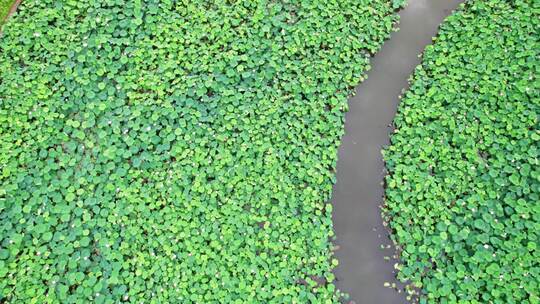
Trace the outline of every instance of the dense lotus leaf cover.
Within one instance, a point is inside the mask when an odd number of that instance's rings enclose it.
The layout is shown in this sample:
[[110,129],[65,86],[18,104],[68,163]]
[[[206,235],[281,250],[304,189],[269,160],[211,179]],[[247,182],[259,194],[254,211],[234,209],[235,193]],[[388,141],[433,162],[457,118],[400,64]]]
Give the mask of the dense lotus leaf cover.
[[410,90],[405,94],[395,121],[396,130],[391,139],[391,146],[384,152],[389,171],[386,195],[386,215],[394,232],[394,238],[402,250],[399,277],[422,289],[421,303],[539,303],[540,261],[540,168],[539,164],[540,66],[540,1],[468,1],[464,7],[445,22],[434,45],[426,49],[422,64],[416,69]]
[[86,0],[26,0],[5,28],[0,46],[0,302],[17,303],[117,303],[122,301],[144,303],[336,303],[341,295],[335,288],[331,271],[338,262],[332,258],[332,230],[330,196],[347,97],[368,68],[368,58],[391,33],[401,1],[376,0],[256,1]]

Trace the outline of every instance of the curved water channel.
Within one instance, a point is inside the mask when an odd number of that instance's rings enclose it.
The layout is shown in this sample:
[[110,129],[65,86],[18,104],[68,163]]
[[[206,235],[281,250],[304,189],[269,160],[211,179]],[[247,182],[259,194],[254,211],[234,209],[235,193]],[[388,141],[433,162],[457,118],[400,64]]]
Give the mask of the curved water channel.
[[341,141],[337,171],[337,182],[334,186],[332,201],[334,207],[333,220],[337,239],[335,243],[339,248],[335,254],[340,263],[335,272],[337,287],[350,295],[351,302],[361,304],[378,304],[407,303],[405,295],[399,283],[394,290],[384,286],[384,282],[396,283],[394,268],[395,259],[385,260],[385,256],[393,257],[394,249],[385,247],[391,244],[387,232],[382,224],[380,212],[384,191],[382,183],[385,172],[381,154],[381,148],[389,143],[390,125],[395,115],[399,100],[399,96],[408,85],[407,81],[414,69],[420,62],[420,55],[425,47],[432,42],[432,37],[436,35],[440,23],[464,0],[408,0],[409,5],[400,12],[399,32],[395,32],[371,61],[372,68],[368,74],[369,78],[356,88],[356,95],[349,100],[349,111],[346,116],[345,133]]
[[[9,11],[6,17],[6,19],[8,18],[15,13],[18,7],[22,1],[23,0],[15,0],[11,6]],[[1,19],[0,22],[2,21]]]
[[[334,186],[332,201],[334,206],[333,217],[334,227],[337,237],[335,244],[340,247],[335,254],[340,263],[335,271],[337,287],[350,295],[350,302],[360,304],[378,304],[407,303],[403,290],[397,292],[402,286],[395,281],[394,259],[384,260],[385,256],[391,257],[394,253],[393,248],[386,248],[390,243],[387,232],[382,224],[380,212],[384,191],[382,183],[385,172],[380,151],[389,141],[390,125],[395,115],[401,92],[408,85],[407,81],[415,67],[420,63],[419,55],[437,32],[439,24],[464,0],[408,0],[408,6],[400,12],[399,32],[395,32],[371,61],[372,68],[368,74],[369,78],[356,88],[356,95],[349,100],[349,110],[346,116],[345,133],[341,141],[337,171],[337,182]],[[13,14],[22,0],[15,0],[8,16]],[[396,283],[398,287],[393,289],[384,286],[385,282]]]

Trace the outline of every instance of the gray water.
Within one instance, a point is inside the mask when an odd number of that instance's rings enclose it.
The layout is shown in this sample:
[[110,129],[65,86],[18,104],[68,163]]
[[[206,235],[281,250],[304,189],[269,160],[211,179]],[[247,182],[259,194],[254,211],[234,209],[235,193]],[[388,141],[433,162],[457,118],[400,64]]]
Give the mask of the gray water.
[[[394,255],[394,248],[381,249],[381,244],[386,246],[391,244],[386,230],[383,226],[380,211],[384,191],[382,183],[385,172],[380,149],[389,144],[389,134],[392,130],[389,126],[394,118],[402,90],[408,86],[407,80],[421,59],[419,55],[437,33],[439,25],[463,0],[408,0],[409,5],[400,12],[399,32],[395,32],[371,61],[372,68],[368,74],[368,79],[356,88],[356,95],[349,100],[349,111],[346,116],[345,133],[341,142],[337,167],[337,182],[333,190],[333,220],[337,238],[335,244],[340,247],[335,254],[340,263],[335,271],[337,287],[351,296],[350,300],[360,304],[378,304],[407,303],[405,293],[396,291],[402,287],[395,279],[394,266],[395,260],[384,261],[384,257]],[[384,282],[397,283],[398,289],[392,289],[384,286]]]

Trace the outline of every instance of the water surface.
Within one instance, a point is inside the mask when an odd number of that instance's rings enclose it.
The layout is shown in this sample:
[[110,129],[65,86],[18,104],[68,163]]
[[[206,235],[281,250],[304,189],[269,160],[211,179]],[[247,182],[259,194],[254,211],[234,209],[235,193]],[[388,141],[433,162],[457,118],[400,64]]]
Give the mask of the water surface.
[[385,261],[383,256],[393,256],[393,249],[381,249],[381,245],[386,246],[390,244],[387,233],[382,224],[380,209],[382,203],[384,168],[380,151],[389,141],[390,125],[395,115],[400,95],[403,89],[407,87],[407,81],[414,69],[421,62],[419,55],[436,34],[440,24],[463,0],[408,0],[409,5],[399,13],[401,17],[399,28],[383,46],[371,62],[372,69],[368,72],[368,79],[356,88],[356,95],[349,100],[349,111],[346,116],[345,134],[341,142],[337,167],[337,182],[333,190],[333,218],[337,239],[336,244],[341,248],[335,252],[340,264],[335,271],[337,287],[351,296],[350,300],[360,304],[381,304],[406,303],[405,294],[384,286],[385,282],[395,283],[394,260]]

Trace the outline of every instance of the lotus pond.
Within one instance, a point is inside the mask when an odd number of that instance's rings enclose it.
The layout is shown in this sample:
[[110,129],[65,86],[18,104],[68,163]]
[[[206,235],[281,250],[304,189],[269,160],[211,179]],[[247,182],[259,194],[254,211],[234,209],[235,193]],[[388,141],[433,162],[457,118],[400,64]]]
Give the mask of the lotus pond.
[[[0,303],[340,303],[347,295],[337,289],[333,272],[338,263],[334,256],[331,194],[348,97],[370,68],[369,61],[392,32],[404,1],[370,0],[259,1],[255,0],[183,1],[161,0],[25,0],[19,12],[5,24],[0,42]],[[535,1],[471,0],[443,24],[433,46],[427,48],[394,119],[395,130],[384,156],[388,170],[384,215],[400,254],[398,278],[409,284],[409,291],[424,303],[539,303],[540,259],[540,173],[538,164],[540,100],[537,76],[540,69],[540,8]],[[0,0],[0,21],[7,13],[12,1]]]
[[463,8],[444,23],[434,44],[426,49],[422,64],[416,68],[410,89],[404,96],[396,118],[392,144],[384,153],[388,168],[385,215],[394,233],[393,238],[399,247],[402,261],[398,268],[400,280],[411,282],[411,291],[420,290],[420,303],[539,303],[540,262],[540,168],[539,164],[540,130],[540,83],[537,77],[540,70],[540,7],[536,1],[468,1]]
[[336,303],[343,295],[335,288],[332,270],[338,263],[333,257],[330,195],[339,140],[343,132],[343,119],[351,89],[369,69],[368,60],[392,31],[402,1],[363,0],[347,1],[191,1],[147,0],[80,1],[26,0],[4,28],[0,48],[0,301],[10,303],[116,303],[120,302],[175,303]]

